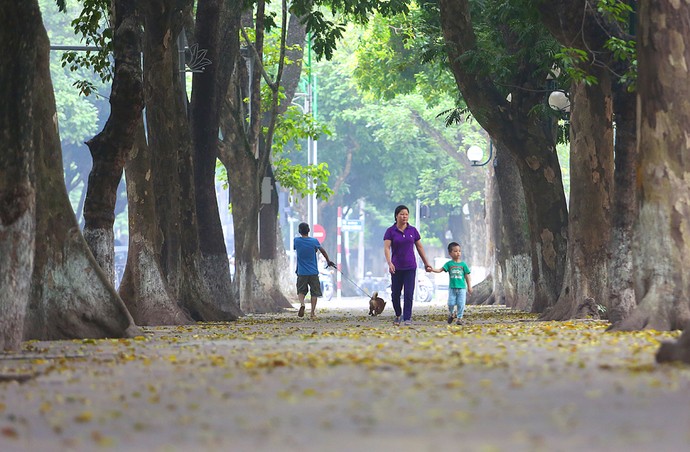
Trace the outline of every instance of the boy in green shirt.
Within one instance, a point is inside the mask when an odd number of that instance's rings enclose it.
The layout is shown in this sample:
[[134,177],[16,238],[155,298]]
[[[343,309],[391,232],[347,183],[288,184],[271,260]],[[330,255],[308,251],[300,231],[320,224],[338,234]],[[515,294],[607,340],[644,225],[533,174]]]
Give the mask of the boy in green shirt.
[[[452,323],[454,318],[457,317],[457,324],[459,325],[463,323],[462,319],[465,306],[467,293],[472,294],[472,289],[470,275],[470,270],[466,263],[460,260],[461,256],[461,246],[456,242],[451,242],[448,246],[448,250],[451,260],[445,263],[443,267],[431,269],[434,273],[440,273],[444,271],[449,273],[448,306],[449,310],[448,323]],[[454,311],[457,306],[457,313]]]

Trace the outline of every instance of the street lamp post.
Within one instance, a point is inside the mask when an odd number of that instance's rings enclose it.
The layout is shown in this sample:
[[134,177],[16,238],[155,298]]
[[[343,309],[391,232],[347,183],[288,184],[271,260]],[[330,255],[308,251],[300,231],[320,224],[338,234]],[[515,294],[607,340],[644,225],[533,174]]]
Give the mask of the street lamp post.
[[488,158],[484,161],[480,163],[484,156],[484,152],[482,148],[476,145],[472,145],[467,151],[467,156],[471,163],[471,166],[484,166],[490,162],[493,156],[493,144],[490,140],[489,147],[489,153]]
[[570,113],[570,101],[567,93],[561,90],[555,90],[549,94],[548,101],[549,107],[557,111],[564,113]]

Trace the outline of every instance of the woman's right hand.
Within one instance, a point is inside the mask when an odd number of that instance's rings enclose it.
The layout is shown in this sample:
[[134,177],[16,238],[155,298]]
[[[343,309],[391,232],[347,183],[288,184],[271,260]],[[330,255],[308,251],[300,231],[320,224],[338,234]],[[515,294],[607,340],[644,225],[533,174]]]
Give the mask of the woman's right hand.
[[392,262],[388,264],[389,266],[389,272],[392,274],[396,273],[395,272],[395,267],[393,263]]

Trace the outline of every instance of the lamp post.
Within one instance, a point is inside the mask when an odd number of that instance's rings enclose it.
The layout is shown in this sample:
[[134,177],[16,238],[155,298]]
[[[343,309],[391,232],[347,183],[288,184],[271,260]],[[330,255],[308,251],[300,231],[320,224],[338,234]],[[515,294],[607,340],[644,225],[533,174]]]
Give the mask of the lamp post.
[[556,90],[551,92],[548,98],[548,103],[550,108],[557,111],[564,113],[570,113],[570,101],[567,93],[561,90]]
[[484,156],[484,152],[482,148],[476,145],[472,145],[467,151],[467,156],[471,163],[471,166],[483,166],[487,164],[491,161],[493,154],[493,145],[490,140],[489,147],[489,154],[488,158],[484,161],[480,163]]

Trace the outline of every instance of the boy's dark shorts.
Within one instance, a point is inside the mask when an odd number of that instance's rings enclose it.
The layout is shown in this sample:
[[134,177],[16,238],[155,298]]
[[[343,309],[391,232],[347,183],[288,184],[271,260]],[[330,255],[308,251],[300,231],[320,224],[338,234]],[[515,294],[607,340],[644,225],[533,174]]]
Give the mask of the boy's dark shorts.
[[321,297],[322,293],[320,285],[319,276],[317,275],[310,275],[302,276],[298,275],[296,285],[298,294],[302,294],[306,295],[309,291],[312,297]]

